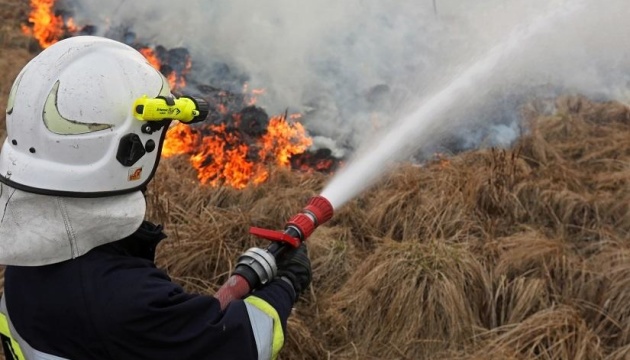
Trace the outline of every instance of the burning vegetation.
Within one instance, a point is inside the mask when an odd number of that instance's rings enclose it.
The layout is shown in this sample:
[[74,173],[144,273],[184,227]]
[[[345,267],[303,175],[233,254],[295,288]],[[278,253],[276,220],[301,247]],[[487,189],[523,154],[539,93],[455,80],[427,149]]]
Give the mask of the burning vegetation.
[[[177,123],[168,130],[162,157],[188,156],[190,163],[198,172],[198,178],[201,183],[216,186],[226,185],[241,189],[249,185],[258,185],[266,180],[272,168],[288,168],[305,172],[333,172],[341,163],[341,159],[333,157],[330,151],[309,152],[312,140],[306,129],[298,120],[300,115],[287,113],[270,117],[262,108],[256,106],[258,98],[264,94],[264,89],[249,89],[248,83],[243,83],[241,93],[232,92],[203,83],[201,79],[190,80],[193,60],[188,50],[183,47],[168,49],[160,45],[151,45],[139,42],[135,36],[125,36],[129,43],[145,56],[148,62],[166,77],[174,94],[184,94],[193,93],[205,99],[211,107],[207,122],[188,129]],[[41,48],[45,48],[64,38],[81,34],[90,34],[96,30],[90,25],[77,26],[70,12],[55,8],[55,0],[32,0],[27,24],[22,24],[22,31],[37,40]]]
[[[524,124],[530,130],[512,148],[470,151],[449,158],[441,157],[424,167],[402,165],[372,188],[336,211],[335,217],[312,235],[308,243],[313,266],[313,284],[297,305],[288,325],[288,337],[280,359],[432,359],[479,360],[483,359],[618,360],[630,358],[630,242],[630,109],[620,103],[596,103],[580,97],[558,98],[553,115],[540,115],[533,107],[526,109]],[[158,263],[188,290],[213,295],[233,268],[233,262],[246,247],[266,245],[248,235],[249,225],[281,229],[282,222],[330,180],[327,173],[289,171],[311,161],[305,155],[327,160],[329,155],[305,152],[288,157],[289,166],[268,172],[259,186],[242,188],[202,186],[198,180],[201,173],[189,166],[193,158],[211,168],[216,158],[196,153],[214,139],[222,145],[216,153],[263,164],[262,158],[287,159],[277,147],[267,156],[259,152],[267,148],[262,138],[277,136],[269,127],[275,117],[262,117],[262,110],[248,104],[244,96],[205,85],[196,85],[216,105],[207,128],[171,127],[163,161],[147,193],[151,220],[164,224],[169,237],[159,248]],[[286,114],[276,121],[290,127],[288,139],[308,139]],[[22,64],[15,64],[7,70],[14,78]],[[243,137],[249,151],[238,148],[241,141],[232,137]],[[248,180],[260,175],[252,165]]]
[[257,185],[265,181],[269,176],[270,167],[290,167],[292,154],[302,154],[311,145],[311,141],[301,124],[288,122],[285,116],[277,116],[269,119],[266,127],[260,130],[261,134],[253,133],[242,126],[250,112],[257,112],[266,119],[266,114],[259,109],[250,106],[236,115],[231,127],[224,123],[193,128],[186,125],[178,124],[169,128],[163,149],[163,158],[181,154],[188,154],[192,165],[198,172],[198,178],[201,183],[216,186],[225,184],[241,190],[249,184]]
[[70,27],[74,27],[73,22],[71,18],[66,21],[61,15],[56,15],[54,11],[55,0],[35,0],[30,2],[31,10],[28,20],[29,25],[23,25],[22,30],[25,34],[33,36],[38,42],[43,49],[55,43],[64,36]]

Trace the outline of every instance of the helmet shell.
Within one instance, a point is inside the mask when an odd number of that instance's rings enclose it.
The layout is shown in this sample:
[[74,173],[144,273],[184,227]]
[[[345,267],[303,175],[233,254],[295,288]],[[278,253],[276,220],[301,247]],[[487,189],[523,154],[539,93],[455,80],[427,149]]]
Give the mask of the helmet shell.
[[[7,136],[0,153],[0,181],[19,189],[40,194],[82,197],[101,197],[127,193],[143,188],[152,178],[158,163],[166,126],[150,133],[141,131],[144,123],[133,116],[132,106],[135,100],[144,95],[151,97],[170,96],[169,85],[163,75],[149,64],[145,57],[128,45],[109,39],[92,36],[78,36],[63,40],[46,49],[28,63],[17,77],[10,92],[6,118]],[[126,162],[118,159],[127,155],[121,147],[128,146],[130,137],[134,139],[134,153],[143,155]]]

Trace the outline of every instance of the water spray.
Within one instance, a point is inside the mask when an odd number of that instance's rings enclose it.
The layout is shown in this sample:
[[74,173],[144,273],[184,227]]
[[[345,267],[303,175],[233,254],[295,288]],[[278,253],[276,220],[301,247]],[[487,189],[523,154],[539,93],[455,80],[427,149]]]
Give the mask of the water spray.
[[545,31],[554,25],[561,19],[574,13],[585,5],[583,1],[573,1],[568,4],[562,4],[549,13],[538,17],[525,26],[519,27],[512,31],[506,39],[490,49],[485,55],[475,62],[452,81],[432,96],[428,97],[418,108],[409,115],[403,118],[373,147],[352,161],[335,176],[322,192],[322,196],[330,200],[336,209],[372,184],[387,169],[384,165],[407,154],[403,149],[415,143],[421,142],[429,136],[434,136],[440,119],[453,105],[478,96],[481,91],[479,86],[484,86],[486,79],[510,56],[514,56],[522,46],[523,42],[531,39],[536,35]]
[[303,242],[307,240],[317,227],[326,222],[333,216],[333,206],[327,199],[321,196],[316,196],[311,198],[301,212],[293,216],[286,222],[284,231],[278,231],[254,227],[250,227],[250,234],[272,241],[271,245],[265,249],[255,247],[248,250],[240,256],[234,272],[214,296],[219,300],[222,310],[232,301],[242,298],[255,289],[267,283],[275,278],[277,273],[276,260],[287,249],[299,247]]
[[486,55],[475,62],[445,87],[429,98],[409,115],[401,119],[397,125],[383,137],[377,145],[353,161],[335,176],[320,195],[312,198],[302,212],[288,221],[283,232],[257,228],[251,228],[250,233],[275,242],[266,249],[252,248],[245,252],[239,259],[235,272],[215,295],[224,309],[231,301],[244,297],[252,290],[271,281],[276,275],[276,259],[287,247],[296,247],[306,240],[317,227],[332,217],[334,208],[338,208],[368,187],[385,171],[383,165],[406,154],[402,150],[413,142],[421,141],[423,136],[432,135],[432,130],[437,127],[436,120],[452,107],[454,101],[474,97],[479,89],[473,85],[490,76],[507,56],[513,56],[525,41],[546,30],[562,18],[568,16],[584,5],[582,1],[577,1],[562,5],[548,14],[537,18],[526,26],[517,28],[502,42],[493,47]]

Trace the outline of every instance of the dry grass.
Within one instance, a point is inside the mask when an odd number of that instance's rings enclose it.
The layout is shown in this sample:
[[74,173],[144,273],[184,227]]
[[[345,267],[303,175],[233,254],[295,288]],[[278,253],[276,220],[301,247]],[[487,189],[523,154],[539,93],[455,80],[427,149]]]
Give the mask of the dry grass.
[[[282,359],[630,359],[630,153],[630,110],[618,103],[595,103],[580,97],[558,98],[554,115],[544,117],[530,111],[526,119],[528,131],[511,149],[477,150],[423,166],[403,165],[341,209],[308,240],[315,274],[312,287],[295,307]],[[158,263],[189,290],[212,295],[227,277],[238,255],[250,246],[266,244],[247,235],[249,226],[278,228],[326,184],[327,177],[274,170],[271,180],[259,187],[238,190],[200,186],[185,158],[164,159],[149,192],[149,218],[164,224],[169,237],[159,249]],[[30,56],[28,43],[8,21],[0,30],[2,77],[0,101],[5,101],[11,81]],[[17,1],[0,1],[6,17],[22,7]]]
[[[308,240],[315,271],[313,287],[298,305],[290,324],[291,331],[283,359],[489,359],[620,359],[630,352],[630,311],[626,308],[630,297],[630,243],[630,113],[626,106],[613,103],[599,104],[578,97],[558,99],[556,115],[528,119],[531,131],[510,149],[474,151],[423,167],[404,165],[336,212],[335,217]],[[165,160],[151,191],[161,195],[152,199],[153,216],[166,222],[175,237],[163,246],[159,262],[194,289],[210,293],[222,282],[239,252],[255,243],[245,232],[249,224],[279,228],[284,220],[303,205],[308,196],[318,193],[327,179],[279,171],[264,186],[240,191],[199,187],[184,158]]]
[[360,264],[341,290],[332,296],[329,306],[329,326],[336,326],[345,329],[344,337],[351,338],[363,356],[413,358],[426,358],[432,354],[453,347],[458,348],[467,344],[481,327],[484,308],[489,298],[490,282],[483,265],[466,248],[448,245],[438,239],[429,243],[418,241],[386,241],[371,255]]
[[[19,28],[22,21],[27,18],[28,10],[28,3],[24,1],[8,0],[0,0],[0,18],[4,20],[0,25],[0,59],[0,93],[0,103],[3,107],[7,104],[8,96],[11,86],[15,78],[21,69],[34,55],[28,50],[31,48],[32,40],[20,32]],[[3,110],[0,120],[0,141],[3,141],[5,137],[5,114]]]

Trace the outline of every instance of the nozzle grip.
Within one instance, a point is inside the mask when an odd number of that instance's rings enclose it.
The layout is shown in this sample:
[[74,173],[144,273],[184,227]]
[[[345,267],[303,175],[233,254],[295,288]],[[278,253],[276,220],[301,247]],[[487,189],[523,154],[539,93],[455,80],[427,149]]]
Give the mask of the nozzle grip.
[[250,227],[250,234],[257,236],[264,239],[276,242],[287,244],[295,248],[299,247],[301,242],[299,238],[294,237],[284,232],[255,227]]

